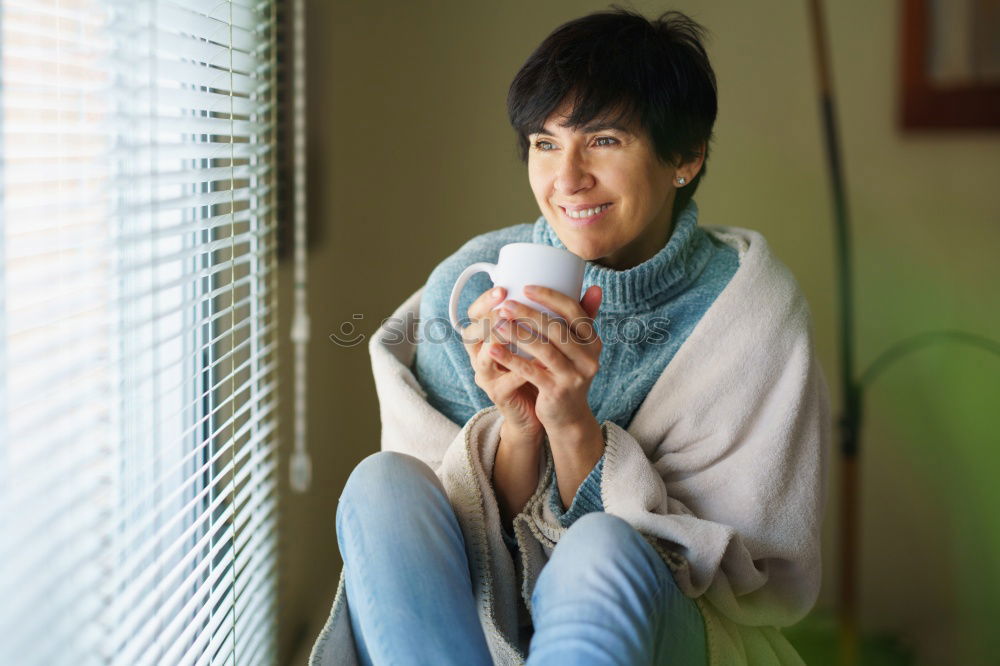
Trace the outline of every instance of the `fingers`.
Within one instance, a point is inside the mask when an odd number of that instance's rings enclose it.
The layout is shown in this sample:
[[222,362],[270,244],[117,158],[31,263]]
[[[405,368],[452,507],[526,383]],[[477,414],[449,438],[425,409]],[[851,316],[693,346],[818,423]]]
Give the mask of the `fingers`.
[[[601,349],[601,342],[594,329],[590,317],[579,317],[573,322],[574,328],[571,332],[566,322],[530,307],[508,299],[498,311],[500,316],[516,323],[518,327],[514,332],[518,334],[517,340],[519,345],[523,344],[531,354],[540,358],[546,365],[556,369],[560,367],[559,358],[551,355],[552,351],[566,358],[583,373],[588,373],[599,356]],[[542,351],[541,347],[551,347],[552,349]]]
[[[488,351],[491,344],[488,334],[484,332],[479,339],[465,344],[465,348],[470,360],[471,365],[477,376],[481,375],[486,379],[491,381],[501,370],[494,367],[494,361],[489,355]],[[475,322],[463,330],[463,338],[468,339],[478,335],[475,331],[469,330],[478,328],[478,322]],[[489,320],[480,320],[488,325]]]
[[[475,369],[477,365],[476,358],[479,354],[481,343],[490,340],[490,330],[494,322],[495,318],[492,308],[502,301],[506,294],[506,290],[500,286],[482,293],[468,308],[468,313],[471,320],[470,324],[461,330],[461,336],[471,363]],[[492,312],[494,316],[490,316]]]
[[603,298],[603,293],[602,288],[596,285],[592,285],[587,290],[581,300],[581,307],[591,319],[595,318]]
[[472,303],[468,309],[468,316],[473,320],[481,319],[488,316],[491,309],[502,301],[506,296],[506,290],[502,287],[496,287],[483,293]]
[[[496,362],[495,358],[490,352],[492,347],[500,346],[504,348],[510,341],[510,336],[502,334],[497,327],[503,322],[494,311],[489,317],[479,320],[483,327],[484,333],[482,339],[478,342],[466,345],[466,350],[470,357],[470,362],[478,377],[487,382],[493,382],[498,377],[509,372],[508,368]],[[485,386],[481,385],[482,389],[487,390]],[[476,322],[468,328],[476,326]]]
[[[524,288],[524,293],[530,299],[543,305],[559,315],[569,323],[581,318],[592,318],[596,312],[596,308],[593,314],[589,312],[577,301],[556,290],[536,285],[529,285]],[[596,290],[592,287],[587,290],[588,294]],[[600,287],[595,288],[598,292]]]
[[[560,316],[554,317],[524,303],[506,299],[506,291],[500,286],[479,296],[467,310],[473,322],[462,331],[462,338],[476,374],[476,382],[498,406],[506,401],[526,382],[546,391],[564,392],[588,385],[599,369],[599,358],[602,345],[593,325],[593,320],[603,299],[600,287],[590,286],[579,303],[557,291],[542,287],[529,287],[524,291],[530,299],[545,306]],[[527,360],[511,352],[505,345],[511,341],[534,356],[534,360]]]
[[516,391],[523,385],[527,383],[527,379],[518,373],[509,371],[502,374],[493,381],[492,386],[493,393],[490,397],[494,404],[501,405],[507,404]]
[[[553,375],[543,365],[544,361],[537,355],[532,362],[513,353],[505,347],[498,345],[490,345],[488,352],[497,362],[509,369],[509,374],[518,375],[542,390],[548,391],[555,383]],[[547,350],[540,348],[546,346],[539,343],[539,347],[534,350],[542,354],[555,352],[551,348]],[[518,346],[526,346],[519,342]],[[567,363],[564,356],[562,362]]]
[[539,286],[529,286],[525,288],[525,292],[531,300],[537,302],[560,315],[567,322],[568,330],[581,342],[586,343],[593,342],[597,336],[593,326],[593,320],[596,316],[603,298],[603,292],[600,286],[592,285],[587,290],[579,303],[575,303],[572,299],[555,290]]
[[[559,347],[532,328],[530,323],[515,319],[511,321],[501,321],[496,326],[496,333],[498,337],[511,341],[520,349],[524,350],[531,354],[542,367],[552,372],[561,374],[575,372],[575,365]],[[510,354],[510,358],[516,360],[525,360],[515,354]],[[502,351],[510,351],[505,346]],[[516,368],[505,363],[513,370]],[[486,350],[492,354],[493,350]],[[509,357],[504,356],[504,361]],[[498,357],[493,353],[494,358]]]
[[468,353],[473,354],[478,352],[479,345],[490,339],[489,333],[493,322],[488,318],[482,318],[474,320],[467,326],[461,330],[461,337]]
[[529,381],[524,376],[512,371],[497,360],[495,355],[494,348],[506,349],[502,343],[497,341],[483,343],[472,363],[475,370],[475,382],[497,406],[505,406],[520,387]]

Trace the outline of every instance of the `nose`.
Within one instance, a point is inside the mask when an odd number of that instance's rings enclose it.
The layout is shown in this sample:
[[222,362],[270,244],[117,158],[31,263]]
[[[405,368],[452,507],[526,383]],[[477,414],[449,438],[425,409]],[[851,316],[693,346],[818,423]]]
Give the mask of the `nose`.
[[594,179],[585,161],[577,151],[571,150],[566,150],[563,155],[558,166],[554,186],[559,193],[568,195],[593,187]]

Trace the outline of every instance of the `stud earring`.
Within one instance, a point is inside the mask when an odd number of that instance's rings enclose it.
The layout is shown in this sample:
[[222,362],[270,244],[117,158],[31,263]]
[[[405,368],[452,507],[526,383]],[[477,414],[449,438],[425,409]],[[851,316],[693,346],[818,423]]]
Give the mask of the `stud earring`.
[[681,176],[676,179],[677,183],[681,186],[685,185],[687,181],[686,178],[685,178]]

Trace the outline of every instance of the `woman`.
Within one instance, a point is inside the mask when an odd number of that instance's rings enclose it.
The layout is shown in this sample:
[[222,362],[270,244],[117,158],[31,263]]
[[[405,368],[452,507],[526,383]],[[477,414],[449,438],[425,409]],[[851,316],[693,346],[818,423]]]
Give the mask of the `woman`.
[[[827,389],[812,348],[808,308],[793,279],[758,233],[735,227],[699,227],[693,194],[703,176],[716,110],[715,78],[701,42],[702,28],[681,14],[669,12],[655,21],[618,9],[570,21],[551,34],[520,69],[509,91],[508,110],[527,164],[530,184],[542,214],[539,220],[475,237],[442,263],[390,321],[410,321],[419,309],[421,341],[414,347],[385,325],[370,344],[383,421],[383,451],[364,460],[352,473],[338,507],[337,530],[345,565],[330,621],[314,647],[312,663],[517,664],[802,663],[777,628],[798,622],[814,604],[820,584],[820,538],[829,419]],[[461,335],[439,339],[451,288],[462,268],[476,261],[495,261],[501,245],[528,240],[566,248],[587,260],[585,292],[580,302],[541,288],[527,296],[563,316],[555,321],[526,304],[510,301],[480,273],[462,295],[471,322]],[[514,338],[536,358],[526,361],[506,348]]]

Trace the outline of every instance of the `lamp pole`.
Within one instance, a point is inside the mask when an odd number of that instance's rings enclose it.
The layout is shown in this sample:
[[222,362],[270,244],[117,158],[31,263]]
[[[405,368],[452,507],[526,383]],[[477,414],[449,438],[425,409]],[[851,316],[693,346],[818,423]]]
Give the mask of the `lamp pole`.
[[840,311],[840,372],[843,412],[838,424],[841,460],[840,517],[840,579],[838,592],[839,608],[839,661],[842,666],[853,666],[858,661],[858,632],[856,582],[858,575],[857,549],[859,517],[860,440],[861,402],[860,387],[854,378],[854,310],[848,213],[830,69],[829,52],[822,0],[810,0],[811,25],[817,66],[823,127],[834,208],[834,227],[838,274],[838,292]]

